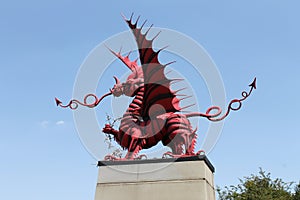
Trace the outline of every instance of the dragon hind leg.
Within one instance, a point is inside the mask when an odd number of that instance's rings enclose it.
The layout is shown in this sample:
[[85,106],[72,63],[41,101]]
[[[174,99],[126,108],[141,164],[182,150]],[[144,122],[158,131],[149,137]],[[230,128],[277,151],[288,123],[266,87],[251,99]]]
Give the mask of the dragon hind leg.
[[194,152],[195,146],[197,142],[197,135],[196,133],[197,129],[196,129],[192,132],[193,133],[189,135],[187,139],[189,141],[186,144],[186,154],[190,155],[194,155],[195,154]]
[[[125,159],[131,160],[135,159],[139,151],[142,150],[141,139],[132,137],[131,140],[130,145],[128,149],[128,151],[125,157]],[[143,158],[143,155],[142,156]]]
[[174,155],[171,157],[175,157],[180,156],[178,157],[187,156],[198,155],[198,153],[195,154],[194,151],[196,143],[197,138],[197,134],[196,133],[197,129],[193,130],[189,120],[187,119],[185,115],[177,114],[172,114],[174,115],[170,115],[166,122],[166,131],[165,133],[167,137],[163,137],[166,139],[163,142],[163,144],[169,146],[172,150],[172,154],[171,152],[167,152],[167,156]]

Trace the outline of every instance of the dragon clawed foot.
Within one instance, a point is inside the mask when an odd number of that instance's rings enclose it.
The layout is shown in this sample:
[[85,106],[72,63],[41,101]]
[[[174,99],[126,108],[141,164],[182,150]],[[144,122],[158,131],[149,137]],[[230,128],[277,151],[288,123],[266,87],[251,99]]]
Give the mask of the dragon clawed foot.
[[200,150],[195,154],[198,155],[205,155],[205,151],[204,150]]
[[134,160],[142,160],[143,158],[146,159],[147,159],[147,158],[146,154],[142,154],[134,158]]
[[138,160],[147,159],[147,156],[145,154],[141,154],[141,155],[135,157],[131,159],[118,157],[111,155],[106,155],[104,158],[105,161],[119,161],[134,160]]
[[119,157],[118,157],[111,155],[106,155],[104,158],[105,161],[114,161],[127,160],[127,159]]
[[188,157],[201,155],[205,155],[205,152],[203,150],[199,150],[197,153],[187,154],[175,154],[169,151],[164,153],[162,157],[163,159],[168,158],[177,158]]

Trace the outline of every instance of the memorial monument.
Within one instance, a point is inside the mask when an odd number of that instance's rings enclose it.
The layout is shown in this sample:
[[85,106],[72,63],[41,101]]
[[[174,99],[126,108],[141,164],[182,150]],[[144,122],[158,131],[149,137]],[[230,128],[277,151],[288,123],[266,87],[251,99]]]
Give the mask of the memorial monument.
[[[202,200],[215,200],[213,176],[214,169],[203,151],[199,150],[195,152],[195,143],[197,139],[197,130],[192,127],[189,118],[194,117],[204,117],[213,122],[223,120],[233,110],[240,110],[243,101],[247,98],[256,87],[256,79],[251,83],[249,92],[243,91],[241,99],[232,99],[224,114],[219,106],[213,106],[207,109],[205,113],[197,112],[184,113],[180,112],[186,107],[181,107],[179,102],[186,97],[179,98],[178,91],[173,91],[169,86],[180,79],[169,79],[165,73],[165,68],[173,62],[162,64],[157,57],[164,48],[157,51],[153,50],[153,42],[159,34],[151,39],[147,39],[147,35],[151,29],[143,30],[146,21],[140,26],[138,25],[139,17],[133,23],[133,15],[128,19],[124,18],[135,38],[138,47],[139,57],[135,60],[130,60],[129,55],[124,56],[121,51],[116,52],[108,48],[131,72],[126,81],[122,83],[118,78],[114,76],[115,84],[108,93],[99,98],[94,94],[87,94],[82,102],[73,98],[66,106],[56,98],[56,104],[61,107],[75,109],[80,105],[92,108],[97,106],[104,98],[111,95],[117,97],[124,95],[134,98],[121,118],[119,129],[115,129],[109,124],[105,125],[102,132],[111,135],[120,146],[128,151],[124,158],[109,155],[105,156],[104,161],[98,161],[99,171],[95,199],[172,199],[180,199],[184,198]],[[151,148],[160,142],[172,150],[164,153],[161,159],[141,159],[148,157],[143,154],[139,156],[139,150]],[[94,102],[88,103],[87,98],[94,98]],[[161,170],[153,170],[149,173],[144,173],[156,168]]]

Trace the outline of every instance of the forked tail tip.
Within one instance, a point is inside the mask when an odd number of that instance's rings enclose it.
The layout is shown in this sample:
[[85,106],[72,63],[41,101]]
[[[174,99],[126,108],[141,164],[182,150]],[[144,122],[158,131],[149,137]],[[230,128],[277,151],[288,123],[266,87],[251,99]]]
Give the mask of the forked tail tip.
[[255,89],[256,89],[256,76],[251,84],[248,85],[251,87]]
[[56,105],[59,106],[62,102],[57,98],[55,98]]

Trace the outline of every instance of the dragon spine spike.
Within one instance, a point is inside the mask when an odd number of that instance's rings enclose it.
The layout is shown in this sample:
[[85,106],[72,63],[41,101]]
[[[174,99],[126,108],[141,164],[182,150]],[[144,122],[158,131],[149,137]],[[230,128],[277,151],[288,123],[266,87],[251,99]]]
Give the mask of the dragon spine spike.
[[129,51],[128,55],[125,57],[129,58],[130,55],[132,52],[133,51]]
[[178,100],[180,101],[191,98],[194,96],[190,95],[179,99]]
[[128,21],[127,20],[124,14],[121,12],[120,14],[122,17],[124,21]]
[[187,89],[187,87],[186,87],[173,91],[177,96],[178,91],[179,92]]
[[[163,65],[165,67],[176,62],[177,61],[172,61]],[[167,71],[166,75],[168,73]],[[172,71],[171,69],[170,71]]]
[[[183,100],[188,99],[192,97],[192,95],[188,95],[190,96],[186,96],[182,98],[178,99],[177,99],[173,102],[177,103]],[[178,96],[177,94],[176,96]]]
[[135,25],[137,25],[140,18],[140,15],[139,15],[135,23]]
[[[147,31],[145,32],[144,36],[146,37],[149,32],[153,26],[155,24],[151,24]],[[151,41],[153,41],[152,39]]]
[[142,29],[146,23],[147,21],[146,19],[141,26],[140,29]]
[[[157,54],[169,47],[169,45],[168,45],[164,47],[159,49],[157,52]],[[154,40],[153,38],[152,42]]]
[[189,95],[181,94],[176,94],[177,98],[178,97],[180,96],[185,97]]
[[181,110],[184,110],[185,109],[193,106],[197,104],[194,103],[192,104],[191,104],[181,108]]
[[167,75],[173,72],[172,70],[167,70],[169,71],[165,72],[165,75]]
[[162,31],[159,31],[152,39],[152,41],[156,39],[160,34]]
[[130,18],[130,20],[131,22],[134,14],[134,13],[133,11]]
[[184,79],[171,79],[170,82],[171,85],[184,81]]

